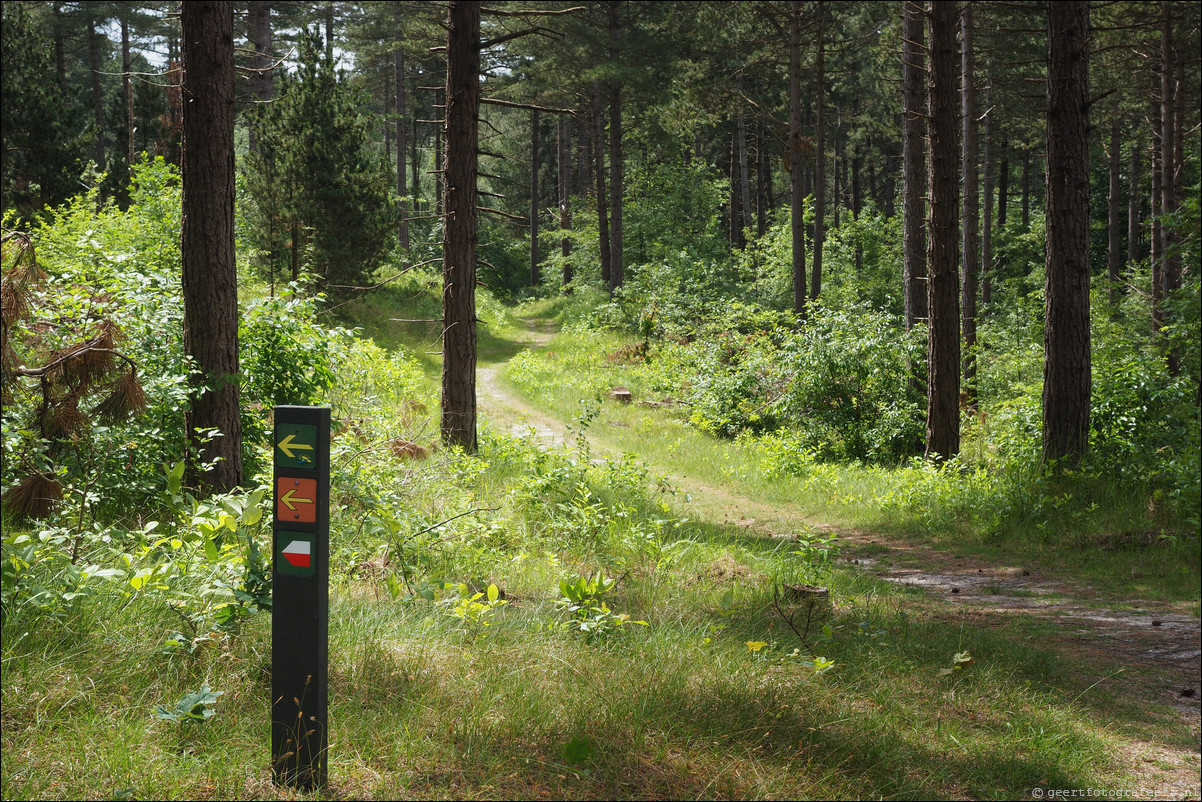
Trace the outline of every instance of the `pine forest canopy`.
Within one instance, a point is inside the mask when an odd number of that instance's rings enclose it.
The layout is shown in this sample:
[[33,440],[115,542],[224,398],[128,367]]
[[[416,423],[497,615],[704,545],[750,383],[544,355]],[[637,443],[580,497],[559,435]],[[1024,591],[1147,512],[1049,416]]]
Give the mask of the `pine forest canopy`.
[[[471,269],[446,288],[469,302],[478,282],[500,297],[600,288],[646,337],[730,303],[795,315],[794,326],[826,310],[868,309],[905,317],[905,328],[928,333],[909,392],[927,396],[925,452],[939,460],[957,454],[961,413],[985,390],[977,373],[993,322],[1034,300],[1047,308],[1025,318],[1040,330],[1050,370],[1044,403],[1070,412],[1045,416],[1045,457],[1080,457],[1090,431],[1090,283],[1114,306],[1148,298],[1147,341],[1161,343],[1170,373],[1197,376],[1196,359],[1178,343],[1193,319],[1179,292],[1196,284],[1199,84],[1199,6],[1188,3],[1077,3],[1066,21],[1047,3],[655,2],[442,3],[250,2],[233,4],[236,67],[236,236],[239,253],[269,287],[299,281],[338,298],[362,295],[400,269],[452,260]],[[3,5],[3,203],[7,228],[36,228],[42,209],[63,204],[83,185],[125,209],[137,165],[152,157],[178,165],[188,100],[181,90],[178,4],[40,2]],[[463,137],[447,77],[467,64],[480,96],[471,137]],[[448,46],[457,12],[482,11],[473,45]],[[444,367],[469,381],[475,358],[474,332]],[[443,414],[474,419],[474,384],[451,392],[464,407]],[[474,328],[471,304],[461,325],[447,312],[446,327]],[[925,450],[911,441],[893,457]]]

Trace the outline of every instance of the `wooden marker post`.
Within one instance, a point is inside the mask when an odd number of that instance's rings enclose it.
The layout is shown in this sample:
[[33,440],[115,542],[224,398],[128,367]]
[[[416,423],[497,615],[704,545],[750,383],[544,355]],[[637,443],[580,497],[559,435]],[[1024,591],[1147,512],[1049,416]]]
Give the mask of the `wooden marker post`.
[[323,407],[276,406],[274,412],[274,470],[272,654],[272,772],[274,784],[310,789],[327,785],[328,577],[330,408]]

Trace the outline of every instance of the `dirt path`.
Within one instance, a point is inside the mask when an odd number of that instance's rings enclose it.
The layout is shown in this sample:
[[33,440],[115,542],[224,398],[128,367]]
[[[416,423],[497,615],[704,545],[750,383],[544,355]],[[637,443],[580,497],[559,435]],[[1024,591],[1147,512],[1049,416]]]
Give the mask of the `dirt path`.
[[[922,544],[860,532],[838,531],[845,565],[887,581],[926,590],[919,603],[931,613],[973,626],[1004,628],[1017,614],[1055,623],[1056,630],[1047,643],[1080,667],[1081,674],[1107,682],[1115,693],[1161,704],[1170,709],[1188,726],[1195,745],[1202,736],[1202,693],[1199,688],[1202,671],[1202,622],[1182,606],[1135,599],[1104,599],[1087,585],[1046,574],[1034,565],[992,564],[976,558],[954,556]],[[791,510],[732,494],[730,487],[672,474],[670,466],[652,466],[666,472],[673,485],[692,496],[689,517],[746,528],[748,535],[777,537],[804,529],[831,532],[831,527],[803,519]],[[549,447],[562,446],[568,433],[564,423],[536,409],[502,385],[498,376],[504,365],[494,364],[480,367],[481,405],[491,420],[507,425],[516,436],[526,436],[533,430],[536,441]],[[1198,798],[1199,752],[1135,740],[1129,745],[1133,762],[1157,788],[1173,788],[1174,798]],[[533,348],[546,346],[554,332],[540,321],[524,321],[530,329],[525,341]],[[593,450],[606,452],[603,434]]]

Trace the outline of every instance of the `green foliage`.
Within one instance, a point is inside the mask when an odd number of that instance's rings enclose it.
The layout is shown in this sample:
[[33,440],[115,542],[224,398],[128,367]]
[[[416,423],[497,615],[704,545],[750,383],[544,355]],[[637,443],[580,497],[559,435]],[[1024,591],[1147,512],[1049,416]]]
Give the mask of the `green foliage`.
[[74,157],[84,146],[69,119],[67,99],[57,82],[48,78],[54,73],[53,20],[46,18],[50,8],[38,4],[17,3],[3,5],[2,48],[5,57],[0,74],[0,90],[5,100],[0,106],[0,132],[3,170],[0,176],[0,211],[18,211],[26,227],[43,205],[60,203],[72,192],[81,168]]
[[493,619],[498,609],[508,603],[507,599],[500,598],[500,592],[496,584],[490,584],[486,591],[472,593],[466,585],[461,583],[458,587],[459,597],[450,612],[451,616],[460,621],[472,636],[476,636],[493,623]]
[[606,640],[629,624],[650,625],[645,621],[631,620],[629,614],[616,614],[609,607],[605,597],[615,590],[618,580],[606,577],[602,571],[598,571],[593,577],[573,576],[560,580],[559,587],[562,597],[556,601],[556,606],[568,614],[569,620],[562,625],[568,629],[584,633],[586,643]]
[[217,714],[213,706],[223,691],[212,691],[205,681],[199,690],[185,695],[171,708],[156,705],[155,712],[156,718],[177,724],[192,723],[204,723]]
[[262,272],[273,280],[280,275],[299,280],[301,272],[314,274],[329,291],[365,284],[392,248],[395,219],[388,168],[370,150],[369,120],[363,113],[363,100],[322,56],[318,35],[308,31],[301,36],[297,72],[281,79],[274,102],[259,105],[250,122],[255,144],[246,157],[246,189],[251,199],[245,212],[254,219],[250,231],[258,253],[257,262]]

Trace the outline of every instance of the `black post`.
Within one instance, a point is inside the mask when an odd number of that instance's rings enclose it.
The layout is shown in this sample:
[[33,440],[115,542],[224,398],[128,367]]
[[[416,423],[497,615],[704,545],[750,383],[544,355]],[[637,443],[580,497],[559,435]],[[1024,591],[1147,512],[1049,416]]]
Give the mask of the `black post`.
[[272,772],[274,784],[313,789],[327,785],[328,579],[330,408],[323,407],[276,406],[275,410],[274,457],[275,514],[273,518],[274,556],[272,626]]

